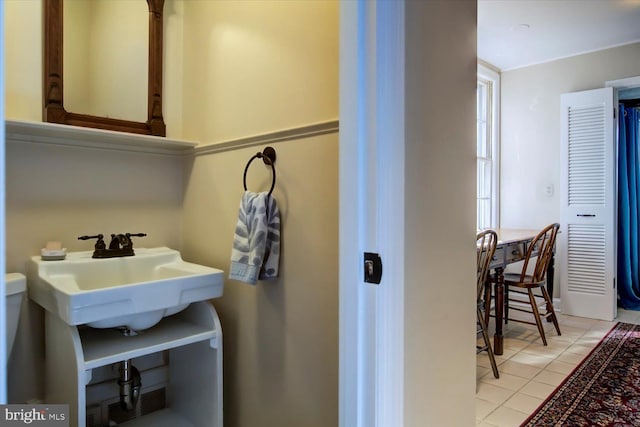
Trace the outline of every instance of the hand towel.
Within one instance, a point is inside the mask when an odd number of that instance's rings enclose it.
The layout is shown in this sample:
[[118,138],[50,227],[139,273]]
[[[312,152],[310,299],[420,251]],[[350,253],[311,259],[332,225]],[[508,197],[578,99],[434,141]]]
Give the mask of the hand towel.
[[240,202],[239,213],[231,253],[231,264],[229,278],[242,281],[251,284],[256,284],[256,280],[266,280],[276,278],[278,274],[280,243],[280,216],[275,199],[266,192],[256,193],[245,191]]

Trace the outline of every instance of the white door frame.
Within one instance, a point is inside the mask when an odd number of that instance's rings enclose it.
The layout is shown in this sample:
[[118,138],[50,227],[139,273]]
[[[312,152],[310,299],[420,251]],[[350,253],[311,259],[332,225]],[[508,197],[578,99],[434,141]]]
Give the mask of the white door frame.
[[[618,227],[617,223],[618,209],[617,211],[618,203],[618,184],[617,180],[618,174],[618,157],[619,135],[619,117],[617,114],[614,121],[615,135],[615,151],[616,155],[615,164],[615,195],[616,205],[614,208],[615,224],[616,224],[614,232],[614,247],[616,251],[614,259],[615,264],[614,268],[617,270],[617,253],[618,242],[617,233]],[[614,80],[605,82],[605,87],[610,87],[614,88],[614,94],[613,98],[614,102],[614,108],[618,113],[618,92],[622,90],[638,88],[640,87],[640,76]],[[617,277],[617,271],[616,272],[616,285],[614,298],[617,297],[618,286]],[[617,299],[615,303],[616,310],[614,314],[617,318]]]
[[[5,196],[4,198],[5,186],[5,126],[0,127],[0,186],[3,190],[3,195],[0,199],[0,272],[0,293],[3,297],[0,300],[0,313],[6,313],[6,300],[3,295],[6,295],[5,284],[6,261],[5,242]],[[6,338],[0,339],[0,358],[2,365],[0,368],[0,404],[5,404],[7,401],[7,393],[6,350]],[[0,98],[4,100],[4,87],[5,77],[4,54],[0,60]],[[4,331],[0,336],[6,337],[6,316],[2,315],[0,318],[0,331]],[[0,121],[4,124],[5,112],[4,102],[0,106]],[[0,6],[0,22],[4,22],[4,1]],[[4,47],[4,30],[0,34],[0,45]]]
[[[339,426],[344,427],[403,426],[404,278],[403,267],[404,255],[404,2],[343,1],[340,7],[340,268],[340,378],[339,393],[340,397]],[[364,283],[363,256],[364,251],[380,253],[383,264],[383,275],[380,285]]]
[[617,90],[621,90],[640,87],[640,76],[632,77],[628,78],[609,81],[605,82],[605,87],[613,87]]

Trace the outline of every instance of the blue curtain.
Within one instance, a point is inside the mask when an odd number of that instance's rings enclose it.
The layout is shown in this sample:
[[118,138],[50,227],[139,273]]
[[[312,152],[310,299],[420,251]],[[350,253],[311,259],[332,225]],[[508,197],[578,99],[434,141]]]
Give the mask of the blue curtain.
[[635,108],[626,108],[620,103],[619,126],[618,157],[618,258],[617,272],[619,303],[624,309],[640,310],[640,262],[639,257],[640,231],[639,227],[640,213],[638,205],[640,198],[640,160],[639,156],[640,138],[639,126],[640,120],[639,110]]

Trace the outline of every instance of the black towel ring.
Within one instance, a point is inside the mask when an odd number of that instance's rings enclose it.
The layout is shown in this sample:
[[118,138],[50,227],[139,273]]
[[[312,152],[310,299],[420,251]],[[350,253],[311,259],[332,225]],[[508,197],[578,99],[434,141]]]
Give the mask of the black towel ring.
[[276,160],[276,154],[275,150],[271,147],[266,147],[263,152],[259,152],[252,157],[248,162],[245,168],[243,176],[243,180],[244,190],[247,191],[247,187],[246,180],[247,172],[252,161],[257,158],[261,158],[266,165],[270,165],[272,169],[272,184],[268,194],[270,196],[275,186],[276,178],[276,173],[274,164]]

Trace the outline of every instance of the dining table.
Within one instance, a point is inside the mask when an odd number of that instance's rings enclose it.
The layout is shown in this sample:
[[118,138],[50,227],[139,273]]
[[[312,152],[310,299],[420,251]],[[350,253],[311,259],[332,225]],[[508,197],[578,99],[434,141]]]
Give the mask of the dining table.
[[[507,266],[518,262],[524,260],[530,245],[540,231],[535,229],[495,228],[494,230],[497,234],[498,239],[495,252],[490,265],[493,288],[495,316],[494,354],[499,355],[503,355],[504,345],[503,328],[505,296],[504,271]],[[553,296],[555,264],[555,250],[552,255],[547,270],[546,279],[546,284],[549,295]],[[536,247],[532,255],[535,256]]]

